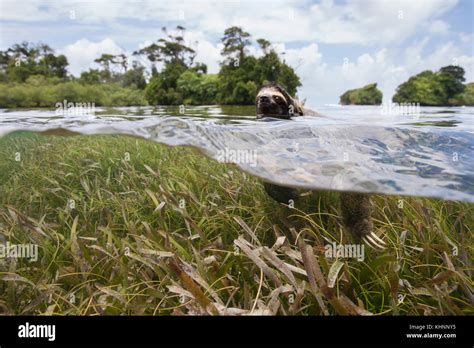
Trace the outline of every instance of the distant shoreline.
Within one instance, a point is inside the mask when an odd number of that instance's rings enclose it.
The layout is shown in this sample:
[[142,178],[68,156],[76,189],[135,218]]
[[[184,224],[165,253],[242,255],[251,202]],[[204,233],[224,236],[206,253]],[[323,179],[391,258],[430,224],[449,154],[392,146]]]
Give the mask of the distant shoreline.
[[[178,107],[181,105],[168,105],[161,104],[157,105],[130,105],[126,106],[114,105],[108,105],[106,106],[102,105],[96,107],[100,108],[118,108],[141,107]],[[57,109],[53,106],[49,107],[49,106],[22,107],[6,107],[0,106],[0,110],[53,110]],[[390,105],[387,103],[383,103],[379,105],[361,104],[347,104],[327,103],[322,104],[317,104],[317,105],[346,107],[371,106],[381,108],[385,105]],[[251,107],[251,105],[243,104],[184,104],[185,106],[196,107],[208,106],[225,107],[236,107],[240,106]],[[430,107],[449,108],[453,108],[474,107],[474,105],[420,105],[420,107]],[[397,105],[399,103],[389,102],[393,105]]]
[[[450,65],[441,68],[438,72],[427,70],[411,77],[405,82],[398,86],[395,93],[392,98],[392,102],[397,103],[418,104],[419,106],[438,107],[461,106],[474,106],[474,82],[464,84],[465,80],[465,72],[463,68],[455,65]],[[378,105],[382,104],[383,94],[377,87],[377,83],[372,83],[360,88],[348,90],[340,96],[340,105]]]

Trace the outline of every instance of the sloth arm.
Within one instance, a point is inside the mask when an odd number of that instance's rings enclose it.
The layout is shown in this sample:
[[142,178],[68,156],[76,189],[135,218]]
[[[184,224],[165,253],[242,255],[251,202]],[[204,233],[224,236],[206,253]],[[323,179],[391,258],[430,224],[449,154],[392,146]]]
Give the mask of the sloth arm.
[[305,108],[302,109],[303,113],[303,116],[324,116],[319,113],[313,110]]
[[341,192],[340,195],[340,205],[344,224],[349,233],[350,233],[357,238],[361,238],[366,235],[372,232],[373,227],[372,225],[370,203],[370,195],[361,193]]

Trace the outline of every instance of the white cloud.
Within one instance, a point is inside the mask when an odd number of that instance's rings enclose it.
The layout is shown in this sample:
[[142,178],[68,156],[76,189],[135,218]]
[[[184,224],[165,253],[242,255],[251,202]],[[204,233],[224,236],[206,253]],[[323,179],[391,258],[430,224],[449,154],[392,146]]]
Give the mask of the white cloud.
[[187,31],[184,36],[186,43],[193,48],[196,52],[195,62],[200,62],[206,64],[208,68],[208,73],[217,73],[219,70],[219,63],[222,59],[221,53],[222,47],[221,43],[215,44],[206,39],[204,32],[198,31]]
[[[181,19],[181,12],[193,3],[184,1],[183,3],[146,0],[114,0],[113,2],[106,0],[70,0],[66,2],[61,0],[48,0],[47,2],[39,0],[2,0],[1,5],[0,20],[15,20],[27,22],[34,21],[69,19],[85,23],[100,23],[113,21],[124,18],[129,18],[140,20],[159,20],[163,21],[176,20]],[[187,6],[183,6],[186,2]],[[190,10],[188,14],[192,13]]]
[[332,1],[324,1],[320,4],[316,4],[311,7],[311,19],[314,24],[313,31],[318,39],[330,43],[354,43],[365,44],[401,42],[415,33],[420,24],[429,18],[438,16],[456,6],[457,0],[441,0],[421,1],[401,0],[397,1],[389,0],[368,0],[362,1],[350,0],[343,4],[336,4]]
[[[306,77],[299,93],[302,98],[307,98],[312,105],[329,102],[338,103],[338,97],[348,89],[358,88],[370,83],[378,83],[378,88],[384,93],[384,102],[389,102],[397,86],[406,81],[409,77],[426,70],[436,71],[445,65],[458,64],[466,70],[466,81],[470,82],[474,81],[474,56],[465,55],[462,44],[450,42],[440,44],[430,53],[424,51],[430,39],[425,38],[408,47],[402,52],[396,48],[383,48],[376,51],[362,54],[354,61],[346,61],[339,65],[331,65],[325,64],[322,58],[309,65],[299,74]],[[300,51],[305,51],[308,47],[303,47]],[[299,56],[295,51],[294,55]]]
[[[474,39],[474,31],[470,33],[465,33],[463,32],[459,33],[459,38],[461,41],[462,42],[466,44],[471,44],[471,47],[473,47]],[[474,54],[474,48],[472,48],[473,56]]]
[[[439,16],[455,6],[458,0],[436,0],[424,1],[402,0],[348,0],[344,3],[337,3],[331,0],[324,0],[318,4],[311,4],[303,0],[298,1],[290,0],[258,1],[243,0],[237,1],[193,1],[185,0],[180,2],[143,0],[115,0],[111,2],[103,0],[92,1],[74,0],[66,2],[58,0],[50,0],[46,3],[36,0],[24,0],[19,3],[9,0],[2,0],[0,19],[29,22],[34,21],[63,21],[90,25],[98,24],[120,29],[120,34],[130,37],[129,31],[136,32],[136,25],[132,24],[125,25],[121,20],[130,19],[144,23],[148,21],[159,22],[165,25],[171,22],[180,23],[192,30],[198,30],[211,35],[222,35],[224,29],[232,25],[239,25],[252,33],[255,38],[264,37],[274,42],[305,41],[315,40],[325,43],[351,43],[368,44],[400,42],[414,34],[421,23]],[[429,30],[441,32],[446,29],[443,22],[435,20]],[[149,33],[157,32],[155,28],[148,29]],[[17,11],[20,5],[22,11]]]
[[435,20],[429,24],[429,32],[435,34],[439,34],[443,35],[448,33],[449,31],[449,26],[445,21],[439,20]]
[[110,38],[107,38],[99,42],[92,42],[86,39],[81,39],[74,43],[63,48],[60,52],[66,56],[69,62],[69,70],[74,76],[79,76],[81,72],[89,69],[98,67],[94,60],[106,53],[114,55],[124,53],[124,50]]
[[0,3],[0,20],[18,21],[27,22],[42,20],[51,20],[56,17],[56,13],[46,8],[41,8],[41,1],[37,0],[32,0],[19,2],[14,0],[2,0]]
[[307,46],[305,46],[299,49],[286,49],[286,56],[289,61],[293,61],[297,59],[304,65],[315,64],[319,64],[322,58],[322,54],[319,50],[319,46],[315,43],[312,43]]
[[[219,62],[223,59],[221,55],[222,44],[218,43],[213,43],[207,39],[204,33],[200,31],[193,31],[187,30],[183,37],[186,45],[190,47],[196,51],[196,56],[194,61],[197,62],[206,64],[208,68],[208,73],[217,73],[219,70]],[[156,41],[157,37],[153,40],[146,40],[138,45],[138,49],[148,46]],[[145,57],[135,57],[133,58],[139,60],[141,64],[147,67],[151,66]],[[177,31],[173,30],[169,30],[168,32],[173,35],[177,35]],[[160,33],[160,37],[164,37],[163,33]],[[161,65],[157,64],[158,70]]]

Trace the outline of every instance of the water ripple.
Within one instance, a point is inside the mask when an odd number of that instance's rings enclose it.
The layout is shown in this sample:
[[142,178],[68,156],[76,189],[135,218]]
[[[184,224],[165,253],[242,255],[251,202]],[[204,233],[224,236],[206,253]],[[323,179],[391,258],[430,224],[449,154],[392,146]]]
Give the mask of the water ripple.
[[94,115],[56,115],[54,110],[0,110],[0,136],[16,130],[26,130],[38,132],[54,129],[66,130],[83,134],[106,134],[115,133],[137,136],[173,146],[185,145],[197,147],[205,154],[217,160],[231,162],[250,174],[280,185],[312,189],[323,189],[433,197],[474,202],[474,108],[422,108],[419,116],[400,116],[382,115],[378,107],[357,107],[323,106],[318,109],[325,117],[302,117],[292,120],[255,120],[253,108],[235,107],[201,106],[186,109],[185,114],[180,114],[177,107],[161,107],[99,108]]

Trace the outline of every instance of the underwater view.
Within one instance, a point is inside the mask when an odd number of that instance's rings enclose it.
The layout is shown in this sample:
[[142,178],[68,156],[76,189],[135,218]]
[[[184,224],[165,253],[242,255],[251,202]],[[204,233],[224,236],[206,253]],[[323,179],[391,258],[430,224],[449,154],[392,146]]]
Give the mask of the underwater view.
[[[0,117],[0,237],[11,244],[37,245],[35,259],[2,259],[2,314],[11,314],[267,314],[327,314],[473,314],[470,261],[473,255],[474,199],[474,108],[421,107],[419,115],[390,116],[379,106],[353,106],[325,105],[316,107],[321,116],[305,116],[284,120],[274,118],[256,119],[254,106],[140,107],[97,108],[94,113],[80,113],[76,110],[2,110]],[[339,209],[338,190],[370,193],[374,233],[380,240],[365,245],[346,232]],[[280,204],[265,194],[264,182],[298,189],[298,197]]]
[[182,145],[194,147],[209,157],[223,163],[232,163],[249,174],[274,183],[297,188],[350,191],[432,197],[470,202],[474,203],[474,162],[471,157],[474,152],[474,107],[447,108],[435,107],[419,107],[420,112],[405,115],[387,113],[383,106],[353,106],[327,105],[316,108],[322,115],[293,118],[289,121],[272,118],[256,119],[254,106],[180,106],[99,108],[90,114],[88,108],[79,109],[72,104],[72,109],[40,110],[0,110],[0,134],[20,130],[58,134],[72,132],[79,134],[121,134],[134,136],[172,146]]

